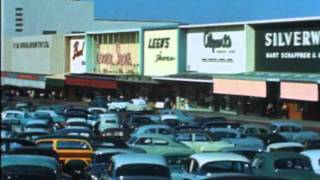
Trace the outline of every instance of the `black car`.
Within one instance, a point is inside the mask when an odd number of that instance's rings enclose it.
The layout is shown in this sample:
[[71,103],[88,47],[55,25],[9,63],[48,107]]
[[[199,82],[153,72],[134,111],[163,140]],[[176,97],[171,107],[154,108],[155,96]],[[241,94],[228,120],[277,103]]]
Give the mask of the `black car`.
[[253,137],[256,137],[262,140],[265,146],[265,147],[269,145],[269,144],[276,143],[284,142],[288,142],[288,140],[284,137],[279,134],[275,134],[274,133],[270,134],[258,134]]
[[12,150],[11,154],[15,154],[32,155],[37,155],[46,156],[54,158],[58,161],[59,161],[59,156],[57,152],[55,150],[46,148],[36,147],[31,146],[27,146],[25,147],[20,147]]
[[31,146],[35,147],[37,145],[33,142],[28,140],[16,138],[2,138],[1,141],[1,154],[10,154],[14,149],[26,146]]

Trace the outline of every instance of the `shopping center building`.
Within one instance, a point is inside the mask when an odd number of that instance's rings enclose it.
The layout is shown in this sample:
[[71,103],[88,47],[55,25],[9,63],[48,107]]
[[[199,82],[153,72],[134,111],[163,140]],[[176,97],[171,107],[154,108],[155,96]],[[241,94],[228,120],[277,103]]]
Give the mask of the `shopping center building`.
[[[30,0],[31,4],[22,1],[14,0],[12,4],[7,2],[4,7],[13,11],[6,11],[4,24],[9,27],[4,31],[3,51],[1,77],[2,86],[19,90],[28,90],[53,92],[57,95],[71,99],[92,98],[96,95],[111,95],[116,97],[122,95],[128,98],[139,96],[147,96],[150,100],[161,101],[167,96],[174,100],[177,108],[190,110],[197,109],[237,114],[252,114],[265,115],[267,104],[272,103],[279,112],[283,102],[289,106],[289,117],[293,119],[319,120],[320,116],[319,86],[320,82],[320,17],[310,17],[290,19],[281,19],[228,23],[187,25],[171,22],[131,21],[115,21],[95,20],[93,16],[93,7],[92,2],[80,1],[58,0],[51,6],[42,4],[47,14],[61,12],[53,20],[51,16],[37,16],[36,22],[30,21],[38,12],[31,13],[37,5],[31,3],[42,0]],[[66,6],[57,11],[58,6]]]

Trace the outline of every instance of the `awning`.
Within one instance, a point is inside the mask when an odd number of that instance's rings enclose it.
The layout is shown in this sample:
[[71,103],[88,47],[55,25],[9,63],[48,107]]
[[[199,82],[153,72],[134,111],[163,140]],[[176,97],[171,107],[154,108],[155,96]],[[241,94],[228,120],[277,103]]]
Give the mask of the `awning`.
[[280,85],[280,97],[283,99],[301,100],[308,101],[313,101],[315,102],[319,101],[319,85],[316,83],[307,83],[289,82],[281,82]]
[[48,75],[40,74],[31,74],[25,73],[7,72],[1,72],[1,86],[8,85],[13,86],[30,88],[45,89],[45,77]]
[[289,81],[300,82],[305,82],[316,83],[320,84],[320,73],[296,73],[278,72],[248,72],[244,73],[228,75],[215,75],[214,78],[223,79],[230,79],[249,80],[259,80],[271,82]]
[[66,75],[65,83],[66,85],[81,86],[94,88],[113,89],[117,89],[117,83],[115,77],[115,76],[106,75],[94,74],[90,74],[84,73],[86,74],[74,74]]
[[259,81],[251,80],[243,80],[223,79],[214,79],[213,82],[214,84],[213,89],[213,93],[218,94],[236,95],[243,96],[263,97],[264,98],[267,94],[266,83],[267,82],[258,80]]
[[62,73],[64,74],[61,74],[49,76],[46,77],[46,86],[60,87],[64,87],[64,82],[66,78],[65,79],[65,75],[67,75],[67,73]]
[[207,83],[212,83],[213,74],[200,73],[194,72],[185,72],[187,73],[182,73],[165,76],[161,76],[153,77],[151,78],[155,80],[170,81],[175,81],[190,82]]

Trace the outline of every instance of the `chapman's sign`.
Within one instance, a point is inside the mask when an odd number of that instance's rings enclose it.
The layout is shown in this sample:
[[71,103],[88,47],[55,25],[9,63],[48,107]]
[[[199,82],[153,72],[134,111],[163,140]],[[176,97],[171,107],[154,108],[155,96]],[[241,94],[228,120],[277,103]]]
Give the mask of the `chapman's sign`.
[[177,35],[178,33],[176,29],[171,30],[152,30],[144,32],[144,75],[153,76],[160,76],[165,75],[174,74],[178,72],[177,61],[177,55],[178,51],[177,46]]
[[195,71],[203,73],[240,73],[245,71],[245,44],[244,31],[240,30],[220,31],[222,30],[207,29],[209,30],[190,30],[187,34],[187,71]]
[[23,48],[49,48],[49,42],[47,41],[39,41],[35,42],[19,42],[13,43],[13,48],[18,48],[16,49]]
[[270,27],[262,28],[258,28],[256,31],[256,70],[269,71],[299,72],[320,72],[320,25],[315,25],[311,24],[304,24],[293,26],[281,26],[279,25]]

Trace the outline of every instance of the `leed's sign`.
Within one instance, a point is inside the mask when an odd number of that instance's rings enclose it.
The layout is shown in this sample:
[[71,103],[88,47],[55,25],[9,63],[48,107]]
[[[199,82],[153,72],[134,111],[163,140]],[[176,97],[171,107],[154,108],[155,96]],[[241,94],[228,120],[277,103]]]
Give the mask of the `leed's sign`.
[[144,34],[144,75],[153,76],[161,76],[166,75],[173,74],[177,73],[177,35],[177,29],[171,30],[155,30],[145,31]]
[[320,72],[320,25],[319,27],[301,28],[288,28],[282,29],[278,27],[270,29],[258,30],[256,32],[256,70],[268,71],[301,72]]

